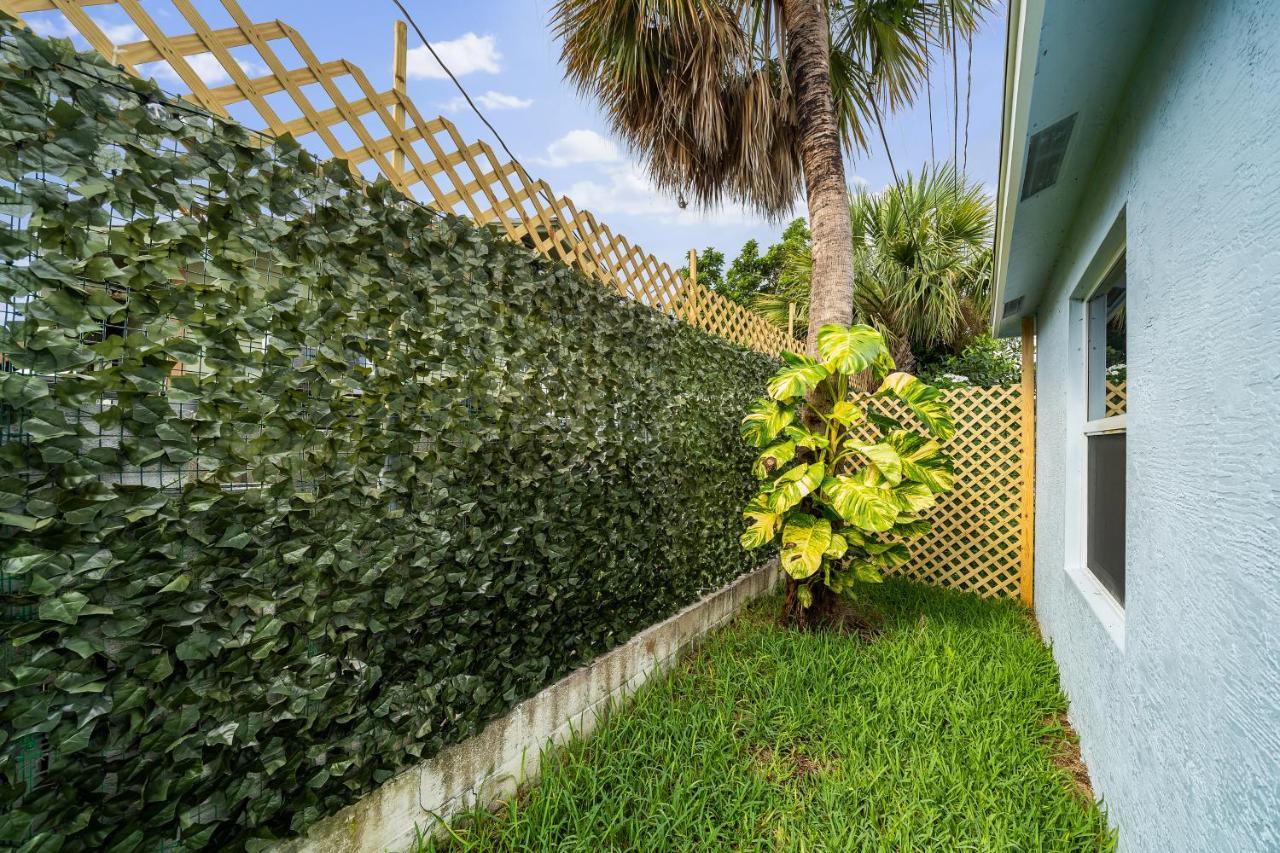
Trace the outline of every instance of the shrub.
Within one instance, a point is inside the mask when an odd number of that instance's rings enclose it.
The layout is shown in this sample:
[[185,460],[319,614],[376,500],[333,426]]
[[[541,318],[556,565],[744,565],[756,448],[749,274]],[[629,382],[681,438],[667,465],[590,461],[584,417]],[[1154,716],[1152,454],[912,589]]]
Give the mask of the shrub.
[[[756,401],[742,422],[741,433],[746,442],[761,450],[753,470],[763,486],[743,511],[750,525],[740,539],[746,549],[760,548],[781,538],[781,565],[790,578],[788,601],[800,605],[789,617],[827,600],[826,593],[850,593],[858,582],[879,582],[884,570],[907,563],[910,553],[902,540],[927,532],[931,525],[922,516],[953,483],[953,467],[938,443],[954,434],[955,426],[939,391],[908,374],[897,372],[881,334],[867,326],[842,327],[829,324],[818,331],[818,359],[785,352],[785,364],[767,383],[768,396]],[[903,402],[932,437],[914,432],[876,407],[887,397]],[[855,402],[850,392],[862,373],[869,372],[881,383],[873,396]]]
[[997,339],[985,334],[978,337],[958,354],[949,353],[926,359],[919,369],[921,379],[940,388],[972,387],[986,387],[1015,384],[1020,380],[1021,361],[1018,341],[1014,339]]

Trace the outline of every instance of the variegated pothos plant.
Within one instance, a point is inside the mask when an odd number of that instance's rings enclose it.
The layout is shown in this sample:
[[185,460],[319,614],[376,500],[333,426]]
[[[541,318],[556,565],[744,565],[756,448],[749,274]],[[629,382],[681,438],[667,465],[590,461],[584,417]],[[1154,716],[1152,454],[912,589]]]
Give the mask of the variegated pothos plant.
[[[747,549],[761,548],[781,536],[780,565],[796,583],[799,603],[806,608],[815,600],[815,585],[822,584],[837,593],[849,593],[858,581],[880,582],[883,570],[907,563],[910,555],[905,540],[929,531],[931,524],[923,517],[940,494],[953,488],[954,467],[939,445],[956,431],[949,409],[936,388],[907,373],[898,372],[881,335],[872,327],[827,325],[818,333],[818,358],[783,352],[784,365],[767,383],[768,396],[755,401],[742,423],[742,438],[762,451],[753,468],[762,488],[743,510],[749,525],[740,542]],[[918,421],[922,431],[879,410],[886,400],[899,399]],[[880,386],[860,404],[853,399],[854,378],[869,370]]]

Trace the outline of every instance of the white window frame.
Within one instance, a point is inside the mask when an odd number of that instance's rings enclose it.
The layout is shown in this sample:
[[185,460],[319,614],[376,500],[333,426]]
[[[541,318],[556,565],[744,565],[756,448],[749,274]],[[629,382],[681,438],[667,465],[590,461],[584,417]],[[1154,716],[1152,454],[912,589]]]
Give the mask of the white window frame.
[[1090,436],[1127,432],[1127,414],[1093,419],[1089,418],[1091,346],[1088,303],[1107,282],[1117,263],[1126,262],[1126,282],[1129,278],[1124,210],[1121,210],[1114,224],[1102,241],[1071,295],[1070,315],[1076,339],[1068,385],[1068,499],[1069,517],[1066,521],[1065,572],[1117,648],[1123,653],[1125,645],[1125,608],[1102,583],[1088,566],[1088,441]]

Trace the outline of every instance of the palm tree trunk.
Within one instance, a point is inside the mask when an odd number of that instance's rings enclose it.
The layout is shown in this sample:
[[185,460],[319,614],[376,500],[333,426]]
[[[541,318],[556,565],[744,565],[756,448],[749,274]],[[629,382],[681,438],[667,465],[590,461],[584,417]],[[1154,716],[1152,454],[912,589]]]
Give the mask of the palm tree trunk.
[[791,75],[796,91],[802,158],[812,239],[811,299],[807,345],[808,353],[816,355],[816,330],[829,323],[848,325],[852,320],[853,280],[852,239],[840,138],[831,87],[830,68],[829,24],[824,0],[782,0]]

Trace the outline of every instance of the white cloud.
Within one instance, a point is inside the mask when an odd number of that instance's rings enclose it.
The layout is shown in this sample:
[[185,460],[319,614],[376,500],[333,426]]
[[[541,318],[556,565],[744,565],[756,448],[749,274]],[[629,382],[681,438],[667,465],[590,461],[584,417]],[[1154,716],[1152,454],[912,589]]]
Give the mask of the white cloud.
[[[432,43],[443,64],[458,77],[478,72],[494,74],[499,73],[502,56],[497,49],[495,36],[490,35],[478,36],[470,31],[453,40]],[[407,77],[415,79],[448,79],[448,75],[424,44],[407,51]]]
[[[33,32],[42,37],[70,38],[81,48],[87,48],[88,43],[73,25],[63,17],[46,15],[37,17],[33,16],[28,22]],[[140,29],[131,23],[111,24],[93,17],[94,22],[111,42],[117,46],[144,40],[144,36]]]
[[621,159],[617,146],[610,140],[592,130],[575,129],[568,132],[548,146],[546,158],[535,158],[535,162],[548,166],[558,167],[575,164],[616,162]]
[[[231,77],[218,59],[211,53],[203,53],[186,57],[186,61],[199,77],[206,85],[216,86],[230,82]],[[144,76],[153,76],[162,83],[182,85],[182,81],[178,74],[164,60],[140,65],[137,70]],[[261,76],[269,70],[260,63],[236,59],[240,67],[249,77]]]
[[[525,109],[533,104],[533,99],[524,99],[514,95],[489,90],[473,99],[482,107],[490,110]],[[466,101],[460,94],[440,106],[445,112],[459,112],[468,108]]]
[[642,169],[632,162],[605,168],[603,180],[581,180],[568,187],[566,194],[580,209],[584,208],[599,216],[622,215],[648,217],[669,225],[695,225],[721,227],[737,227],[764,224],[768,220],[739,204],[727,204],[713,210],[681,209],[676,199],[657,190]]

